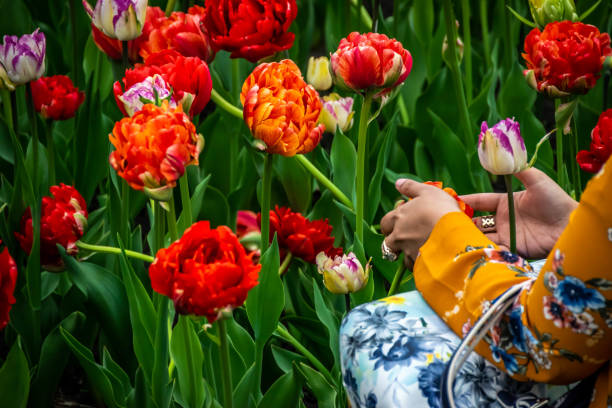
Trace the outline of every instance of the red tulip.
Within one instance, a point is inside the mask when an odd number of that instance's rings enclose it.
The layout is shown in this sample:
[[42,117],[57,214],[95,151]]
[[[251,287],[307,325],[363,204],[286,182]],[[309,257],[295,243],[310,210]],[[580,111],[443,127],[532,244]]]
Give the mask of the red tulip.
[[578,153],[576,158],[582,170],[592,173],[597,173],[609,158],[612,154],[612,109],[608,109],[600,115],[597,124],[591,133],[591,142],[589,151],[583,150]]
[[342,39],[337,50],[331,57],[331,69],[336,83],[342,87],[349,88],[356,91],[382,91],[381,94],[386,94],[406,79],[412,67],[412,58],[410,53],[402,47],[401,43],[394,39],[390,39],[385,34],[372,33],[360,34],[352,31],[346,38]]
[[69,77],[62,75],[47,77],[42,77],[37,80],[30,83],[34,106],[36,110],[46,119],[61,120],[72,118],[83,101],[85,96],[83,92],[79,91],[73,84]]
[[612,54],[610,46],[610,36],[606,33],[600,33],[597,27],[579,22],[563,21],[547,24],[543,31],[535,28],[529,33],[525,39],[524,47],[525,51],[522,55],[526,62],[527,68],[524,72],[527,81],[531,87],[552,97],[563,97],[572,94],[583,94],[595,86],[606,57]]
[[231,58],[244,58],[253,62],[290,48],[294,43],[295,34],[288,32],[289,27],[297,15],[297,6],[295,0],[208,0],[205,2],[206,10],[204,24],[214,46],[218,50],[225,50],[231,52]]
[[13,293],[16,285],[17,277],[17,268],[15,262],[8,251],[6,247],[4,249],[0,254],[0,331],[9,323],[9,314],[11,307],[16,301]]

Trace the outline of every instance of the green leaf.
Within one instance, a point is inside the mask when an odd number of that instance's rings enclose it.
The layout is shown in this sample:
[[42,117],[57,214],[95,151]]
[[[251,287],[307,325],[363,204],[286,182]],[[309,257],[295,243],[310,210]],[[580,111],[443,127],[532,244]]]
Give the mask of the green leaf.
[[66,266],[67,271],[74,284],[87,298],[88,311],[95,317],[110,340],[109,344],[111,353],[116,356],[129,367],[133,362],[132,345],[130,341],[131,335],[131,327],[128,316],[125,312],[128,308],[128,300],[122,282],[111,272],[95,264],[86,262],[79,262],[72,257],[67,255],[62,247],[58,245],[58,249]]
[[252,391],[255,387],[256,381],[255,375],[256,371],[256,365],[254,362],[246,371],[238,384],[235,388],[233,392],[234,407],[242,407],[249,408],[255,406],[251,397]]
[[82,313],[78,311],[74,311],[57,325],[46,337],[43,343],[36,373],[32,380],[32,388],[37,391],[30,396],[29,404],[33,407],[45,408],[52,405],[53,398],[62,377],[56,373],[63,372],[69,357],[70,351],[59,330],[62,327],[69,332],[83,334],[86,328],[85,323],[86,316]]
[[153,304],[142,283],[138,278],[135,273],[124,252],[119,263],[122,276],[122,280],[126,290],[129,307],[129,314],[133,332],[133,346],[138,362],[143,368],[143,372],[147,379],[150,380],[150,375],[153,369],[155,330],[155,323],[156,313]]
[[311,190],[312,178],[309,172],[299,163],[293,158],[289,158],[280,156],[274,162],[277,174],[285,190],[291,208],[299,212],[303,212],[308,209],[312,196]]
[[306,364],[302,363],[295,365],[306,381],[308,387],[316,397],[319,408],[335,408],[337,404],[335,404],[337,393],[333,385],[328,382],[323,375]]
[[99,393],[108,407],[124,407],[127,395],[122,393],[124,388],[120,380],[113,375],[108,369],[95,362],[92,352],[67,331],[60,326],[60,332],[84,370],[93,389]]
[[203,357],[202,347],[189,317],[185,316],[180,316],[178,322],[173,331],[171,342],[171,353],[176,365],[178,380],[178,384],[181,396],[189,408],[201,408],[205,399],[205,391],[202,373]]
[[[192,208],[192,217],[193,215],[197,216],[200,212],[203,200],[204,194],[208,186],[210,179],[212,175],[209,174],[197,185],[190,199]],[[190,225],[185,213],[182,211],[177,222],[179,233],[181,235],[181,231],[185,231]]]
[[339,367],[340,362],[339,349],[339,337],[338,335],[339,325],[337,320],[325,302],[318,286],[313,277],[314,302],[317,316],[325,326],[329,334],[329,347],[334,357],[335,365]]
[[598,7],[602,0],[598,0],[596,3],[587,10],[579,17],[579,21],[583,21],[584,20]]
[[4,407],[19,408],[26,407],[27,402],[30,389],[30,380],[28,364],[22,349],[21,349],[19,337],[14,343],[4,363],[0,369],[0,406]]
[[376,164],[376,169],[374,175],[369,183],[368,194],[368,200],[366,200],[367,212],[368,213],[367,220],[370,224],[373,221],[379,206],[381,195],[381,184],[390,154],[391,145],[396,133],[398,113],[396,113],[391,121],[387,124],[382,145],[378,153]]
[[302,385],[302,377],[294,375],[294,369],[282,376],[276,381],[272,385],[268,390],[258,405],[258,407],[264,408],[273,407],[295,407],[297,404],[301,393]]
[[250,367],[254,361],[255,355],[255,344],[249,333],[239,324],[233,319],[226,319],[226,325],[231,345],[242,360],[245,367]]
[[259,284],[252,289],[249,293],[246,303],[247,314],[255,335],[256,342],[259,346],[263,346],[267,340],[272,334],[277,326],[279,318],[285,303],[283,285],[278,273],[280,265],[278,244],[275,238],[269,249],[263,255],[261,261],[262,268],[259,277]]
[[[374,281],[371,270],[367,284],[360,290],[354,293],[351,293],[350,296],[352,301],[355,306],[371,301],[373,297],[374,289]],[[355,239],[352,250],[357,256],[361,263],[364,268],[365,268],[368,261],[365,254],[363,246],[357,236]]]
[[537,25],[533,22],[529,20],[528,20],[522,16],[511,7],[508,5],[506,5],[506,8],[520,21],[528,26],[533,28],[537,28]]
[[307,360],[300,354],[295,353],[284,348],[279,347],[275,345],[271,345],[271,351],[275,361],[280,369],[285,373],[286,373],[292,370],[292,364],[297,361],[306,362]]
[[335,135],[332,143],[331,152],[332,180],[337,187],[346,195],[350,198],[354,196],[354,190],[356,171],[357,155],[354,144],[344,135],[339,130]]
[[151,408],[152,404],[149,393],[147,389],[147,384],[143,372],[143,368],[139,367],[136,372],[135,377],[135,385],[134,387],[128,396],[127,401],[127,408]]
[[[409,16],[417,37],[423,45],[428,45],[432,40],[435,13],[434,12],[434,3],[431,1],[417,1],[412,4]],[[395,18],[399,18],[399,16],[394,16]]]
[[156,327],[154,343],[153,365],[153,369],[151,377],[152,399],[154,404],[157,408],[169,408],[172,394],[172,385],[169,378],[168,366],[169,362],[169,334],[168,327],[170,300],[166,296],[158,295],[159,302],[158,303]]

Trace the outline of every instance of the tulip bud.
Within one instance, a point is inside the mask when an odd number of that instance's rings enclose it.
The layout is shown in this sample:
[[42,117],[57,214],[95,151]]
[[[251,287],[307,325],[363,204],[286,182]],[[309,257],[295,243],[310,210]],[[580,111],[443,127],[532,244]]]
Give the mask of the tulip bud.
[[576,8],[573,0],[529,0],[529,4],[532,16],[538,26],[543,27],[552,22],[565,20],[576,21],[578,20],[578,16],[576,12]]
[[157,74],[147,78],[143,81],[133,85],[124,93],[117,98],[123,103],[126,112],[128,116],[132,116],[137,112],[141,110],[144,104],[151,103],[160,106],[163,100],[168,100],[170,108],[176,108],[177,104],[173,98],[171,88],[164,80],[161,76]]
[[332,79],[331,74],[329,68],[329,59],[324,56],[319,58],[311,57],[310,56],[307,71],[307,82],[313,86],[316,90],[321,91],[325,91],[329,89],[332,85]]
[[[21,85],[41,77],[45,70],[45,62],[46,40],[43,33],[37,29],[31,34],[27,34],[20,37],[14,36],[4,36],[3,42],[0,46],[0,63],[6,71],[9,80],[15,85]],[[9,90],[11,88],[3,81]]]
[[368,282],[370,267],[369,261],[364,269],[354,253],[349,253],[348,255],[338,256],[334,258],[328,257],[324,252],[320,252],[316,258],[316,262],[319,273],[323,275],[324,283],[327,289],[331,292],[337,294],[343,294],[356,292],[363,288]]
[[523,170],[528,166],[527,161],[527,154],[523,139],[520,134],[520,130],[519,123],[511,119],[506,119],[501,121],[491,128],[489,128],[486,122],[482,122],[478,146],[478,153],[481,164],[486,170],[493,174],[500,175],[514,174]]
[[[459,36],[457,36],[456,41],[457,59],[458,57],[459,62],[461,62],[463,58],[464,50],[464,44]],[[443,40],[442,49],[442,56],[444,60],[448,62],[449,57],[448,52],[448,37],[449,36],[445,35]],[[459,28],[459,23],[456,19],[456,27]]]
[[319,121],[321,123],[325,125],[325,131],[335,134],[337,128],[340,128],[342,132],[346,132],[352,128],[353,124],[353,119],[354,113],[352,109],[354,103],[353,98],[349,97],[341,98],[337,93],[333,93],[323,98],[323,107]]
[[94,9],[92,9],[87,0],[83,0],[83,5],[85,10],[92,20],[93,24],[107,36],[122,41],[132,40],[140,36],[145,22],[147,7],[147,0],[98,0]]

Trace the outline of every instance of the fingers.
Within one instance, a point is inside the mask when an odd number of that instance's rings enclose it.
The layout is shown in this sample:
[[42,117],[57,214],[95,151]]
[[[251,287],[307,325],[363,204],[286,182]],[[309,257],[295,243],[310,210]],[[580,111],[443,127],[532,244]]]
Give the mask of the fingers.
[[413,198],[418,196],[422,194],[430,189],[436,189],[438,188],[429,185],[418,182],[414,180],[408,179],[398,179],[396,182],[396,189],[402,194],[408,197]]
[[499,193],[479,193],[477,194],[472,194],[460,196],[463,201],[477,211],[489,212],[493,212],[497,210],[498,204],[500,200],[505,198],[505,194]]
[[525,170],[515,174],[516,177],[521,181],[523,185],[527,188],[543,180],[549,179],[549,177],[543,172],[538,169],[532,167]]
[[393,230],[397,217],[397,210],[393,210],[385,215],[381,220],[380,224],[380,228],[383,235],[389,235]]

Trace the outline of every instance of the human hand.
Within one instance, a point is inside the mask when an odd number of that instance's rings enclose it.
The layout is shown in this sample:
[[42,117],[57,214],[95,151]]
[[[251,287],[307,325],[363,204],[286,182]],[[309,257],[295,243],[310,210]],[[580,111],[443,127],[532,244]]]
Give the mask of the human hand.
[[[577,207],[578,203],[563,191],[556,183],[540,170],[534,168],[530,168],[514,175],[524,184],[526,190],[514,193],[514,197],[516,221],[516,236],[517,252],[522,256],[528,258],[543,258],[549,253],[568,223],[570,213]],[[460,196],[464,201],[478,211],[495,212],[495,231],[490,231],[482,226],[480,217],[475,218],[476,224],[492,241],[501,246],[509,247],[509,219],[507,194],[501,193],[482,193]]]
[[381,231],[386,236],[385,242],[391,251],[397,253],[404,252],[404,263],[411,269],[421,247],[427,240],[433,228],[441,217],[450,212],[461,212],[456,200],[451,196],[439,188],[408,179],[399,179],[396,183],[396,189],[402,194],[412,199],[386,214],[381,221]]

